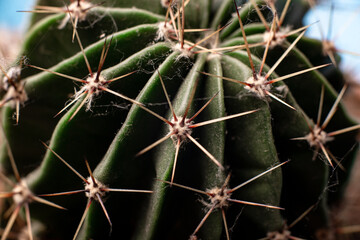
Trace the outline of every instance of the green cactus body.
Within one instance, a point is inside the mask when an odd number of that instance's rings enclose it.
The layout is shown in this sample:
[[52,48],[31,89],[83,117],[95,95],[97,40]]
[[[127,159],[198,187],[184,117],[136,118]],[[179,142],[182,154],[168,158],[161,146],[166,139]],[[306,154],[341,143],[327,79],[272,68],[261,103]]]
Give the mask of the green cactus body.
[[[312,205],[317,204],[306,218],[290,230],[293,236],[308,238],[329,227],[329,206],[342,197],[340,192],[328,194],[329,173],[338,173],[339,187],[343,190],[349,171],[343,172],[329,167],[322,153],[313,161],[314,150],[306,141],[293,141],[292,138],[302,137],[309,133],[308,121],[316,121],[321,90],[324,85],[325,92],[322,120],[326,116],[336,99],[339,82],[327,82],[340,72],[311,71],[287,80],[268,85],[268,91],[296,109],[296,111],[268,96],[258,96],[241,84],[224,80],[220,76],[245,82],[253,75],[246,50],[228,51],[220,54],[192,49],[189,57],[174,47],[179,41],[159,38],[159,27],[166,13],[159,0],[146,0],[131,1],[113,0],[103,4],[112,8],[97,6],[90,10],[85,20],[78,23],[78,31],[89,63],[95,74],[104,46],[103,36],[107,35],[107,43],[111,42],[101,75],[106,81],[126,74],[130,75],[108,84],[106,88],[145,104],[140,106],[105,91],[93,95],[89,109],[85,105],[79,110],[83,97],[58,116],[54,117],[80,88],[81,84],[49,72],[28,68],[22,69],[22,79],[26,82],[25,89],[29,99],[21,109],[19,124],[14,124],[14,107],[7,103],[2,109],[2,120],[6,137],[20,172],[34,194],[54,193],[84,189],[83,182],[58,159],[55,152],[64,159],[85,178],[89,176],[84,159],[88,161],[95,178],[111,189],[151,189],[154,193],[106,193],[103,201],[112,223],[112,232],[99,202],[93,201],[76,239],[188,239],[210,207],[207,197],[169,184],[173,171],[177,140],[169,138],[150,150],[136,157],[140,151],[169,133],[169,126],[142,108],[146,107],[171,122],[173,115],[168,105],[160,80],[161,76],[177,116],[181,119],[190,103],[188,117],[192,116],[216,93],[215,99],[194,119],[194,124],[248,111],[258,110],[250,114],[192,129],[191,136],[203,146],[225,169],[223,170],[190,140],[181,142],[174,177],[175,183],[206,191],[223,185],[227,175],[231,172],[230,189],[282,162],[290,160],[287,164],[261,177],[232,193],[231,198],[286,208],[282,210],[232,203],[224,209],[231,239],[255,239],[265,237],[270,232],[283,230],[285,221],[291,222]],[[35,15],[22,49],[30,64],[85,80],[89,73],[79,45],[71,42],[73,31],[70,21],[62,30],[58,28],[66,13],[47,16]],[[219,33],[217,47],[214,38],[201,45],[208,48],[227,47],[244,44],[237,17],[231,14],[235,9],[232,1],[192,0],[185,8],[185,28],[208,28],[215,29],[231,20],[230,24]],[[69,209],[64,211],[37,204],[30,204],[32,217],[48,227],[49,231],[38,233],[38,237],[53,239],[69,239],[74,235],[88,200],[83,193],[74,195],[45,198]],[[319,42],[302,37],[271,75],[272,79],[330,61],[318,51]],[[355,131],[337,136],[327,146],[334,156],[342,158],[341,164],[350,170],[355,149]],[[243,22],[258,22],[244,25],[249,43],[262,43],[265,30],[251,4],[247,2],[239,12]],[[201,239],[226,239],[221,209],[215,209],[196,234]],[[269,70],[300,33],[285,38],[281,45],[269,50],[263,74]],[[332,131],[355,125],[341,105],[326,130]],[[250,49],[256,70],[260,67],[266,43]],[[9,157],[4,143],[1,153],[2,171],[9,176],[13,175],[9,162]],[[203,33],[185,34],[185,38],[195,43]],[[38,5],[49,5],[53,1],[41,0]],[[46,142],[53,151],[43,147],[40,141]],[[305,8],[300,1],[294,1],[301,9]],[[289,24],[296,20],[286,19]]]

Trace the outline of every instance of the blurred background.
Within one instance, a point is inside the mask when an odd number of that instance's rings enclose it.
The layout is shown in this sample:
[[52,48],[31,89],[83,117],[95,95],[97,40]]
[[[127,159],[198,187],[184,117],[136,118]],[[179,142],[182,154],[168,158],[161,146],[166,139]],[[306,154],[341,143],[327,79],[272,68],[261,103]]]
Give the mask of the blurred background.
[[360,15],[360,0],[335,0],[333,1],[327,0],[325,1],[319,1],[317,6],[313,9],[309,10],[304,19],[304,24],[307,25],[318,21],[320,21],[307,30],[307,36],[319,39],[322,39],[321,33],[325,39],[333,41],[336,47],[341,51],[349,51],[358,55],[343,53],[340,54],[342,59],[340,66],[344,71],[353,73],[358,83],[360,83]]
[[20,10],[27,10],[31,9],[34,4],[35,0],[0,0],[0,9],[3,11],[0,15],[0,64],[6,69],[16,60],[22,40],[25,34],[25,30],[27,29],[27,24],[30,14],[24,13],[19,13],[15,11]]
[[29,17],[29,14],[19,13],[15,12],[18,10],[30,10],[34,4],[35,0],[0,0],[0,9],[2,9],[3,10],[0,16],[0,24],[1,28],[5,28],[15,30],[24,30],[26,27],[26,22]]

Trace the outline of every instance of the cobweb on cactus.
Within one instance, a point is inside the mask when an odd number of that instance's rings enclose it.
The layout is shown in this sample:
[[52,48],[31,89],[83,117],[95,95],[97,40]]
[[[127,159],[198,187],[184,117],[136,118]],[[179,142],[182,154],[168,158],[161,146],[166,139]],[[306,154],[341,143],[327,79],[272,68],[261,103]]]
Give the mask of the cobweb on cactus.
[[[340,37],[355,19],[355,17],[359,15],[360,11],[360,9],[357,9],[348,19],[337,32],[333,35],[332,28],[333,28],[332,23],[333,14],[334,10],[334,5],[332,2],[331,5],[329,15],[329,22],[328,31],[329,32],[325,33],[321,24],[319,22],[318,26],[321,38],[323,55],[328,56],[333,64],[333,65],[337,67],[336,53],[340,53],[349,54],[355,56],[360,56],[360,53],[355,52],[343,49],[339,49],[335,44],[336,40]],[[315,7],[315,2],[312,0],[308,0],[309,3],[312,9],[316,8]]]
[[[340,168],[345,171],[344,167],[341,164],[326,146],[327,143],[334,140],[334,136],[356,130],[360,129],[360,124],[342,129],[334,131],[328,133],[324,131],[333,117],[344,94],[347,88],[347,83],[342,89],[332,107],[323,123],[321,125],[321,119],[324,97],[324,85],[322,87],[319,104],[318,116],[316,124],[313,128],[312,125],[309,121],[308,124],[310,132],[306,136],[302,137],[293,138],[292,140],[303,140],[307,141],[311,148],[315,148],[315,152],[314,155],[313,160],[315,160],[320,150],[322,151],[331,167],[335,168],[332,161],[335,161]],[[307,120],[307,118],[304,119]]]
[[258,6],[255,0],[249,0],[254,7],[262,23],[266,29],[264,33],[264,42],[269,45],[270,49],[283,44],[287,37],[300,32],[307,29],[310,26],[305,26],[297,29],[291,30],[290,26],[283,27],[282,25],[284,21],[288,9],[291,2],[291,0],[287,0],[285,4],[284,8],[279,19],[277,12],[275,7],[274,2],[270,1],[268,3],[270,8],[274,15],[272,26],[274,24],[276,25],[269,27],[268,23],[265,18]]
[[87,103],[86,111],[90,110],[91,106],[94,96],[97,96],[101,92],[105,91],[138,105],[142,105],[142,104],[124,95],[111,90],[108,87],[109,84],[115,81],[128,76],[136,72],[134,71],[115,78],[108,80],[101,76],[101,72],[103,69],[104,64],[111,45],[112,39],[107,44],[107,39],[105,38],[103,47],[100,58],[98,67],[96,72],[94,73],[87,58],[84,50],[79,36],[73,21],[71,18],[72,23],[74,27],[75,34],[86,64],[89,74],[86,80],[81,79],[60,73],[56,72],[36,66],[32,65],[27,65],[40,70],[49,72],[56,75],[78,82],[83,83],[83,86],[74,95],[74,99],[55,115],[55,117],[61,113],[76,102],[82,98],[81,103],[76,110],[72,115],[69,120],[69,121],[73,119],[80,109]]
[[316,207],[317,203],[312,205],[307,209],[298,217],[293,221],[290,224],[284,223],[283,229],[279,230],[280,231],[268,232],[266,237],[259,239],[260,240],[290,240],[288,239],[295,240],[302,240],[302,238],[300,238],[293,236],[292,235],[290,230],[294,227],[301,221]]
[[[268,52],[273,38],[269,37],[267,42],[259,72],[256,72],[255,68],[250,51],[249,46],[244,29],[242,21],[240,17],[238,9],[235,1],[234,1],[239,22],[242,33],[244,40],[249,60],[250,65],[252,70],[252,77],[244,81],[233,79],[202,72],[201,73],[205,75],[216,77],[229,81],[244,85],[247,90],[255,94],[260,98],[265,98],[268,96],[283,104],[291,109],[295,110],[295,108],[282,100],[274,94],[270,92],[271,84],[311,71],[328,66],[330,64],[325,64],[300,71],[284,76],[270,80],[268,79],[278,66],[295,46],[297,42],[301,39],[305,32],[304,30],[296,39],[286,50],[282,55],[265,75],[262,73],[265,63]],[[272,23],[272,26],[270,30],[270,34],[274,34],[276,19],[276,13],[275,18]]]

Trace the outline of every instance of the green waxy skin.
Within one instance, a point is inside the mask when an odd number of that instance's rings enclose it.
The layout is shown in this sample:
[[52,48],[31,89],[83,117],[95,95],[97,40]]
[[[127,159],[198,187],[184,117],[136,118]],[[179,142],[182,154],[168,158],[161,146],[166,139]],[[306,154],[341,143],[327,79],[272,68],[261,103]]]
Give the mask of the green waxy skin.
[[[321,89],[324,85],[325,93],[322,122],[335,100],[340,83],[332,81],[339,72],[330,72],[324,76],[317,70],[271,85],[270,92],[294,107],[296,111],[268,97],[260,97],[244,88],[242,84],[226,81],[217,76],[222,76],[244,82],[253,75],[248,56],[245,50],[231,51],[223,54],[197,53],[185,58],[174,46],[174,42],[157,39],[158,24],[165,19],[166,8],[162,8],[158,0],[147,1],[143,0],[131,1],[131,7],[129,1],[113,0],[91,10],[86,20],[78,23],[78,31],[92,70],[96,73],[104,43],[103,33],[112,44],[100,75],[108,80],[133,72],[132,74],[109,84],[107,88],[141,102],[147,108],[170,121],[173,117],[160,82],[159,73],[162,78],[177,116],[181,119],[190,100],[189,118],[194,115],[210,98],[217,94],[211,103],[193,120],[197,123],[252,110],[258,110],[248,115],[195,128],[191,135],[224,166],[223,171],[190,140],[181,144],[173,182],[205,191],[222,186],[227,175],[231,174],[229,185],[231,189],[278,164],[290,160],[290,162],[235,191],[230,198],[282,207],[286,210],[278,210],[232,203],[224,208],[231,239],[257,239],[265,237],[268,232],[281,230],[286,222],[290,223],[312,205],[317,204],[313,211],[291,231],[295,237],[311,238],[319,231],[329,227],[329,208],[340,199],[352,164],[356,132],[340,135],[327,145],[333,154],[341,159],[346,172],[331,169],[322,155],[312,161],[314,150],[304,141],[295,141],[291,138],[306,136],[309,131],[307,120],[316,119]],[[169,125],[138,106],[107,92],[102,92],[94,98],[90,110],[86,111],[86,105],[72,118],[81,103],[82,98],[58,116],[53,118],[72,98],[73,94],[81,88],[81,83],[28,67],[22,71],[29,100],[20,110],[20,121],[17,126],[13,118],[14,110],[9,104],[2,108],[2,122],[19,171],[35,194],[53,193],[83,189],[84,183],[39,141],[45,142],[85,178],[89,176],[84,159],[88,160],[95,178],[110,188],[124,189],[153,190],[152,194],[140,193],[108,192],[103,200],[112,223],[111,230],[100,203],[93,201],[77,239],[188,239],[208,211],[209,197],[163,182],[171,179],[176,151],[176,140],[168,139],[144,154],[135,156],[143,149],[169,133]],[[22,51],[30,64],[85,80],[90,75],[78,42],[71,43],[72,29],[70,22],[60,31],[58,27],[65,13],[46,16],[34,14],[32,25],[23,44]],[[228,27],[220,33],[218,46],[223,47],[244,44],[237,17],[231,16],[234,9],[233,1],[192,0],[186,8],[185,21],[186,28],[210,28],[214,30],[232,20]],[[50,230],[39,234],[43,239],[68,239],[73,237],[88,200],[84,193],[75,195],[46,198],[69,209],[65,212],[31,203],[31,215]],[[270,79],[308,68],[323,62],[325,58],[317,53],[320,42],[303,38],[271,75]],[[251,4],[247,3],[239,11],[245,27],[249,43],[261,43],[265,28],[260,24]],[[196,235],[201,239],[227,239],[220,209],[215,209]],[[325,131],[339,130],[354,124],[341,105]],[[263,71],[264,75],[298,35],[287,37],[282,45],[270,50]],[[9,176],[13,175],[4,144],[0,153],[1,170]],[[260,67],[265,45],[251,49],[256,72]],[[333,174],[338,175],[340,192],[328,194],[326,190]],[[185,38],[195,42],[208,33],[185,34]],[[51,1],[41,0],[38,5],[52,5]],[[302,1],[294,1],[303,11]],[[208,48],[215,40],[210,38]],[[6,221],[0,221],[2,229]],[[216,76],[204,75],[203,71]],[[309,51],[310,46],[317,51]],[[193,100],[191,94],[195,88]]]
[[[30,60],[31,64],[47,68],[51,67],[59,62],[72,56],[80,51],[79,47],[77,43],[69,44],[72,38],[71,23],[68,23],[63,31],[58,29],[59,24],[65,16],[65,14],[56,14],[36,23],[28,33],[23,46],[23,54]],[[98,41],[100,35],[110,36],[114,33],[143,24],[150,24],[165,20],[163,16],[139,9],[124,9],[116,8],[112,9],[99,7],[95,11],[90,11],[85,22],[80,22],[78,26],[78,31],[82,41],[83,46],[86,47],[91,44]],[[54,46],[63,50],[54,56],[52,53],[54,50]],[[34,73],[31,68],[22,75]],[[140,44],[138,49],[134,49],[136,52],[144,47]],[[44,43],[39,45],[39,39]],[[138,45],[135,41],[132,43]],[[130,40],[133,39],[126,37]]]

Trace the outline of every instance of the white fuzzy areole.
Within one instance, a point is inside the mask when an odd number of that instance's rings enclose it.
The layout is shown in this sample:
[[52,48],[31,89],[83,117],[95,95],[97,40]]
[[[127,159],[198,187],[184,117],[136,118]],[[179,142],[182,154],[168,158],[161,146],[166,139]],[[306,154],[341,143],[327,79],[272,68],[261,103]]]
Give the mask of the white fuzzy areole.
[[91,177],[88,177],[87,179],[88,183],[85,183],[86,198],[87,197],[93,199],[98,199],[97,196],[102,197],[104,196],[106,192],[103,189],[107,188],[105,184],[102,183],[95,179],[96,185],[93,181]]
[[228,198],[229,199],[231,195],[231,193],[229,193],[229,189],[225,188],[224,189],[222,188],[216,187],[207,191],[207,193],[211,194],[213,196],[209,196],[211,203],[210,207],[211,206],[215,206],[215,208],[220,208],[227,207],[229,204]]
[[13,195],[13,199],[16,205],[21,205],[23,204],[32,202],[32,199],[33,195],[29,188],[24,180],[22,180],[13,188],[12,192],[16,194]]
[[18,65],[17,67],[11,67],[3,78],[2,81],[2,87],[6,92],[5,96],[3,97],[3,101],[11,101],[11,108],[15,108],[17,103],[24,104],[28,99],[28,97],[25,91],[24,86],[25,83],[20,81],[21,69]]
[[328,136],[328,134],[324,131],[319,126],[315,125],[316,126],[312,129],[314,130],[305,136],[305,137],[307,141],[311,147],[317,147],[321,144],[324,145],[328,142],[333,140],[333,138]]
[[333,41],[328,40],[324,40],[322,43],[323,56],[324,55],[328,55],[328,53],[332,53],[336,52],[336,48]]
[[21,69],[18,65],[17,67],[11,67],[7,72],[5,76],[3,77],[2,82],[3,86],[2,84],[3,89],[7,91],[10,85],[10,81],[11,82],[17,83],[20,78],[21,73]]
[[188,44],[184,44],[182,48],[181,45],[181,43],[177,43],[173,45],[172,49],[176,52],[180,52],[179,57],[178,55],[177,60],[183,57],[187,58],[191,58],[193,55],[193,53],[190,49],[189,51],[190,46]]
[[267,238],[265,239],[274,240],[287,240],[291,239],[291,232],[288,230],[282,230],[284,231],[279,232],[281,231],[268,232],[267,234]]
[[94,73],[93,76],[89,76],[86,80],[86,84],[82,87],[85,88],[89,91],[91,91],[97,94],[101,91],[101,87],[105,87],[107,83],[107,80],[102,76],[100,75],[97,79],[97,73]]
[[267,43],[270,39],[270,43],[269,48],[271,49],[277,46],[283,45],[282,44],[286,38],[286,37],[290,30],[290,27],[286,27],[284,28],[280,28],[279,30],[274,33],[275,32],[266,31],[263,36],[263,41]]
[[175,121],[173,117],[170,122],[174,124],[173,125],[172,127],[170,124],[169,129],[172,134],[173,132],[172,139],[176,142],[178,138],[182,142],[187,140],[187,134],[191,135],[192,133],[192,129],[188,127],[190,126],[194,123],[188,121],[187,117],[183,122],[181,121],[183,117],[177,117],[177,121]]
[[[63,8],[65,9],[63,10],[70,11],[72,18],[77,18],[79,22],[80,21],[84,21],[86,18],[86,17],[88,10],[89,9],[94,6],[93,4],[87,1],[81,0],[79,3],[76,1],[73,2],[69,5]],[[69,21],[70,19],[70,17],[68,13],[66,13],[66,15],[62,21],[58,28],[61,29],[63,29]]]
[[[169,6],[171,1],[169,0],[160,0],[161,4],[164,8],[168,8]],[[173,3],[177,0],[173,0],[172,3],[175,4]]]
[[198,237],[195,235],[191,235],[189,238],[189,240],[198,240]]
[[[4,99],[12,99],[11,104],[11,105],[14,109],[16,107],[16,103],[19,102],[20,104],[24,104],[28,99],[28,97],[24,89],[24,87],[22,84],[21,86],[16,88],[12,86],[9,87],[7,92],[5,96],[4,95]],[[21,84],[20,82],[19,84]]]
[[252,76],[248,79],[245,82],[249,84],[251,86],[245,86],[244,88],[258,95],[258,96],[263,98],[267,96],[266,91],[269,91],[271,87],[270,84],[266,84],[267,80],[264,76],[256,75],[256,79]]
[[85,92],[87,92],[91,94],[91,95],[86,102],[86,111],[90,110],[91,106],[94,96],[97,96],[100,92],[104,91],[100,88],[106,88],[107,86],[107,81],[104,77],[100,75],[97,80],[97,77],[96,79],[97,73],[94,73],[93,76],[89,76],[85,81],[87,82],[80,88],[80,90],[75,93],[74,98],[76,98],[78,97]]
[[172,25],[168,22],[160,22],[158,25],[157,35],[155,39],[155,41],[164,40],[169,41],[170,39],[171,34],[174,33],[174,29]]

